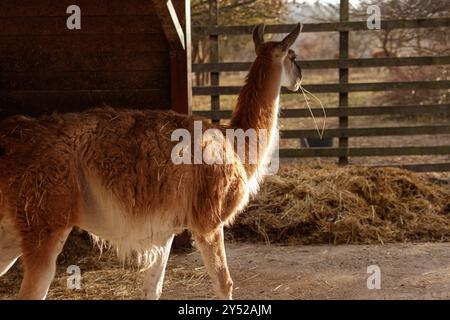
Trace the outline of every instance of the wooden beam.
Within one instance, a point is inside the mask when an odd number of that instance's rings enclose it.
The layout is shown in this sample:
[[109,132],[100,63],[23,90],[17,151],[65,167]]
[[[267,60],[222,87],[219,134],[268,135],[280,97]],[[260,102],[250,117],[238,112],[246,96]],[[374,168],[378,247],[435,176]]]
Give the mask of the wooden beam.
[[[191,114],[192,110],[191,48],[191,29],[190,6],[190,0],[178,0],[173,3],[169,0],[167,3],[167,9],[172,20],[173,24],[166,27],[170,33],[166,32],[166,36],[169,42],[170,50],[171,97],[171,106],[173,111],[185,114]],[[188,250],[192,249],[191,242],[191,237],[189,232],[185,230],[183,233],[175,237],[172,249],[177,250]],[[165,12],[163,21],[167,21],[167,12]],[[154,0],[153,3],[160,3],[165,1]],[[159,7],[161,11],[164,8]]]
[[[380,127],[374,128],[370,127],[364,128],[338,128],[326,129],[324,132],[323,137],[366,137],[389,136],[406,136],[448,134],[450,134],[450,125],[430,125],[428,126],[419,126],[397,127]],[[280,130],[281,139],[315,138],[318,138],[318,132],[314,129],[300,129],[296,130]]]
[[157,14],[160,21],[166,37],[169,43],[171,49],[176,50],[185,49],[185,35],[183,31],[183,28],[178,17],[174,6],[171,0],[152,0],[154,8]]
[[406,169],[411,171],[420,172],[450,172],[450,163],[433,163],[429,164],[414,164],[400,165],[399,167],[403,169]]
[[[337,83],[331,84],[318,84],[304,85],[304,88],[314,93],[343,92],[379,91],[394,90],[425,90],[450,89],[450,80],[438,80],[436,81],[417,81],[395,82],[385,82],[363,83],[346,83],[341,84]],[[209,86],[207,87],[193,87],[193,95],[238,95],[241,89],[241,86]],[[299,92],[294,92],[282,87],[281,94],[299,94]]]
[[[432,105],[405,105],[383,106],[352,107],[346,108],[326,107],[325,110],[328,117],[338,117],[342,115],[353,116],[367,116],[390,115],[405,115],[409,116],[414,115],[421,115],[428,114],[441,115],[450,114],[450,104],[434,104]],[[301,109],[282,109],[280,113],[280,118],[307,118],[311,117],[309,109],[303,108]],[[217,115],[222,119],[231,119],[231,110],[221,110]],[[198,110],[193,112],[203,117],[212,118],[212,112],[208,110]],[[315,117],[319,117],[323,116],[323,111],[320,107],[311,109]]]
[[[349,31],[339,31],[339,59],[344,60],[348,59],[349,53]],[[340,0],[340,22],[348,22],[349,18],[349,0]],[[349,95],[348,91],[340,90],[339,93],[339,108],[345,109],[348,108],[349,100]],[[348,83],[349,77],[349,71],[347,67],[340,67],[339,70],[339,85],[344,86]],[[339,116],[339,127],[342,131],[348,128],[349,118],[345,115],[341,115],[343,116]],[[349,140],[347,136],[339,136],[339,147],[343,149],[348,148]],[[339,164],[343,165],[348,164],[348,156],[344,155],[339,157]]]
[[[450,26],[450,18],[432,18],[430,19],[411,19],[385,20],[381,21],[381,30],[415,28],[425,28],[446,27]],[[365,31],[372,32],[374,31],[367,28],[367,21],[339,21],[341,22],[321,23],[307,23],[303,25],[302,33],[309,32],[323,32],[346,31]],[[194,29],[195,34],[200,35],[236,35],[251,34],[254,27],[254,25],[240,26],[205,26],[196,26]],[[288,33],[297,25],[293,24],[278,24],[276,25],[266,25],[264,34]]]
[[179,18],[178,20],[184,31],[184,46],[180,47],[171,46],[170,55],[171,90],[171,100],[172,110],[180,113],[191,114],[192,110],[192,90],[191,67],[191,31],[190,8],[190,0],[179,1],[175,2],[174,11]]
[[[218,35],[209,35],[210,51],[210,61],[214,63],[219,63],[219,39]],[[219,7],[218,0],[209,0],[209,26],[217,26],[218,24]],[[220,110],[220,95],[212,95],[211,100],[212,122],[215,123],[220,123],[220,119],[217,115]],[[211,72],[210,77],[211,80],[210,83],[211,86],[216,86],[220,85],[220,72]]]
[[284,158],[315,157],[344,157],[342,156],[357,157],[394,156],[425,155],[450,155],[450,146],[412,146],[410,147],[371,147],[349,148],[322,148],[280,149],[280,157]]
[[[296,61],[302,69],[319,69],[342,68],[364,68],[387,67],[412,66],[435,65],[441,65],[450,64],[450,56],[434,56],[412,57],[388,58],[371,58],[349,59],[343,59],[306,60]],[[193,72],[231,72],[248,71],[252,63],[250,62],[228,62],[224,63],[215,63],[193,64]]]
[[171,1],[172,0],[168,0],[170,1],[167,1],[167,7],[168,9],[177,33],[179,39],[183,48],[184,50],[185,48],[185,36],[183,31],[183,27],[181,25],[179,20],[175,9]]

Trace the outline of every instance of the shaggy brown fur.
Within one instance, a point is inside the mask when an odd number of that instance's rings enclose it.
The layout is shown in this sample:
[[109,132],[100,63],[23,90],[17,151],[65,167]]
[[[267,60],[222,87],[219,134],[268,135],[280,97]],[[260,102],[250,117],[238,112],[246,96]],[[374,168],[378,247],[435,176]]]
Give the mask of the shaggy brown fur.
[[[149,271],[148,288],[144,289],[146,298],[158,298],[172,236],[186,228],[191,230],[201,251],[219,297],[231,298],[232,282],[228,271],[223,243],[223,225],[229,223],[248,201],[250,182],[260,169],[261,164],[248,166],[235,154],[231,163],[218,165],[176,165],[171,162],[171,153],[177,142],[170,141],[173,130],[183,128],[194,134],[194,120],[203,120],[203,130],[215,127],[223,131],[225,127],[209,125],[205,119],[169,112],[104,108],[98,108],[80,113],[54,114],[36,119],[17,115],[0,122],[0,144],[2,152],[0,159],[0,227],[8,221],[13,221],[19,244],[17,252],[11,251],[10,261],[21,255],[26,269],[19,298],[44,298],[53,277],[55,261],[69,232],[76,225],[116,244],[120,248],[126,242],[125,250],[156,251],[158,266]],[[291,60],[283,48],[286,42],[261,44],[257,49],[259,53],[242,90],[232,121],[232,127],[243,128],[268,129],[270,137],[274,133],[282,74],[286,65],[284,59]],[[290,81],[293,85],[298,82],[298,72],[293,72]],[[7,258],[0,267],[7,270],[9,262]],[[300,31],[298,27],[294,32],[294,40]],[[225,148],[227,143],[224,138],[221,145]],[[267,156],[268,150],[262,150],[263,156]],[[31,273],[38,279],[33,281]]]
[[[124,208],[134,215],[140,215],[168,207],[180,200],[180,194],[186,186],[198,185],[189,194],[192,207],[178,213],[179,225],[187,226],[200,233],[211,233],[219,224],[228,220],[233,204],[231,200],[245,179],[245,172],[232,165],[174,165],[171,160],[171,152],[177,142],[171,141],[171,133],[176,129],[185,128],[193,133],[193,119],[204,120],[198,117],[167,112],[136,110],[120,110],[109,108],[99,108],[81,113],[55,114],[35,119],[19,116],[0,122],[1,144],[6,151],[0,162],[2,177],[0,184],[2,190],[7,190],[11,197],[6,197],[7,205],[21,212],[19,219],[20,230],[37,235],[44,229],[54,226],[65,227],[79,223],[79,212],[84,210],[89,197],[85,193],[86,176],[93,175],[102,181],[102,185],[112,193],[115,198],[119,199]],[[211,203],[219,206],[213,215],[209,214]],[[204,129],[211,127],[205,120]],[[228,194],[229,200],[222,197]],[[32,244],[39,243],[37,238]]]

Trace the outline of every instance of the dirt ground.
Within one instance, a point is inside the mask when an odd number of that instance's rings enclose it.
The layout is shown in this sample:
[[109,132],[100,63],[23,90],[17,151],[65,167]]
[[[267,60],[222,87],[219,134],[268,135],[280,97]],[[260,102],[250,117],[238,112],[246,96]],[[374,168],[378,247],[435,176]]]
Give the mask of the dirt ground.
[[[260,244],[233,243],[226,246],[231,271],[235,284],[235,299],[450,299],[450,243],[391,244],[385,245],[347,245],[331,246],[325,245],[303,246],[271,246]],[[100,255],[94,251],[89,256],[64,259],[60,261],[56,278],[52,285],[48,299],[139,299],[143,274],[126,267],[124,269],[111,252]],[[178,253],[170,257],[162,299],[210,299],[214,298],[208,277],[198,252]],[[0,299],[12,299],[17,293],[20,282],[21,271],[18,263],[10,272],[0,279]],[[66,269],[69,264],[77,264],[82,271],[81,290],[68,290],[66,286],[67,278]],[[367,289],[367,278],[371,275],[366,272],[369,265],[378,265],[381,272],[381,289]]]

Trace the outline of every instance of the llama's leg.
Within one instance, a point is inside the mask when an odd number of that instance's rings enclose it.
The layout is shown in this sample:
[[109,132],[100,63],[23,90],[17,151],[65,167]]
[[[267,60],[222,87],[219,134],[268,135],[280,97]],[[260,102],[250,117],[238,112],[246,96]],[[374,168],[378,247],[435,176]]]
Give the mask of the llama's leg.
[[204,262],[212,281],[216,293],[220,299],[232,299],[232,293],[233,283],[229,273],[224,245],[223,226],[209,238],[199,235],[194,235],[194,239],[197,246],[201,252]]
[[28,247],[25,239],[24,243],[23,262],[24,266],[24,276],[18,297],[18,299],[37,300],[46,298],[49,287],[54,277],[56,266],[56,260],[63,247],[66,240],[72,228],[69,229],[59,230],[47,235],[44,239],[40,239],[40,244],[36,247]]
[[17,232],[15,231],[13,223],[8,219],[4,217],[0,222],[0,277],[6,273],[13,265],[21,253],[20,244]]
[[165,271],[171,248],[174,237],[172,234],[167,240],[164,245],[154,248],[154,254],[155,254],[153,262],[149,269],[145,271],[145,276],[143,292],[143,299],[150,300],[156,300],[160,298],[162,291]]

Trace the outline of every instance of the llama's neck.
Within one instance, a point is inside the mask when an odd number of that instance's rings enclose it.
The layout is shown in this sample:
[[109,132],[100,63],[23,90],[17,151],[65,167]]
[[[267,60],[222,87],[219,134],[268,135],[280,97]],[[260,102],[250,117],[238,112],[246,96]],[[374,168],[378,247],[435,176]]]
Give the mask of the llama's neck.
[[280,90],[281,74],[276,67],[269,62],[264,61],[263,58],[258,58],[254,63],[247,77],[246,82],[240,92],[236,107],[233,113],[231,121],[231,126],[243,129],[243,130],[252,129],[258,130],[263,129],[270,131],[274,123],[277,119],[278,109],[278,103]]
[[257,58],[252,67],[247,77],[246,82],[241,91],[231,121],[231,127],[245,130],[254,129],[259,137],[260,130],[266,130],[268,140],[267,143],[260,144],[261,149],[258,150],[258,164],[254,165],[245,165],[248,176],[253,176],[260,166],[270,151],[273,139],[277,133],[277,124],[279,108],[279,100],[281,77],[280,66],[276,66],[266,59],[262,58]]

